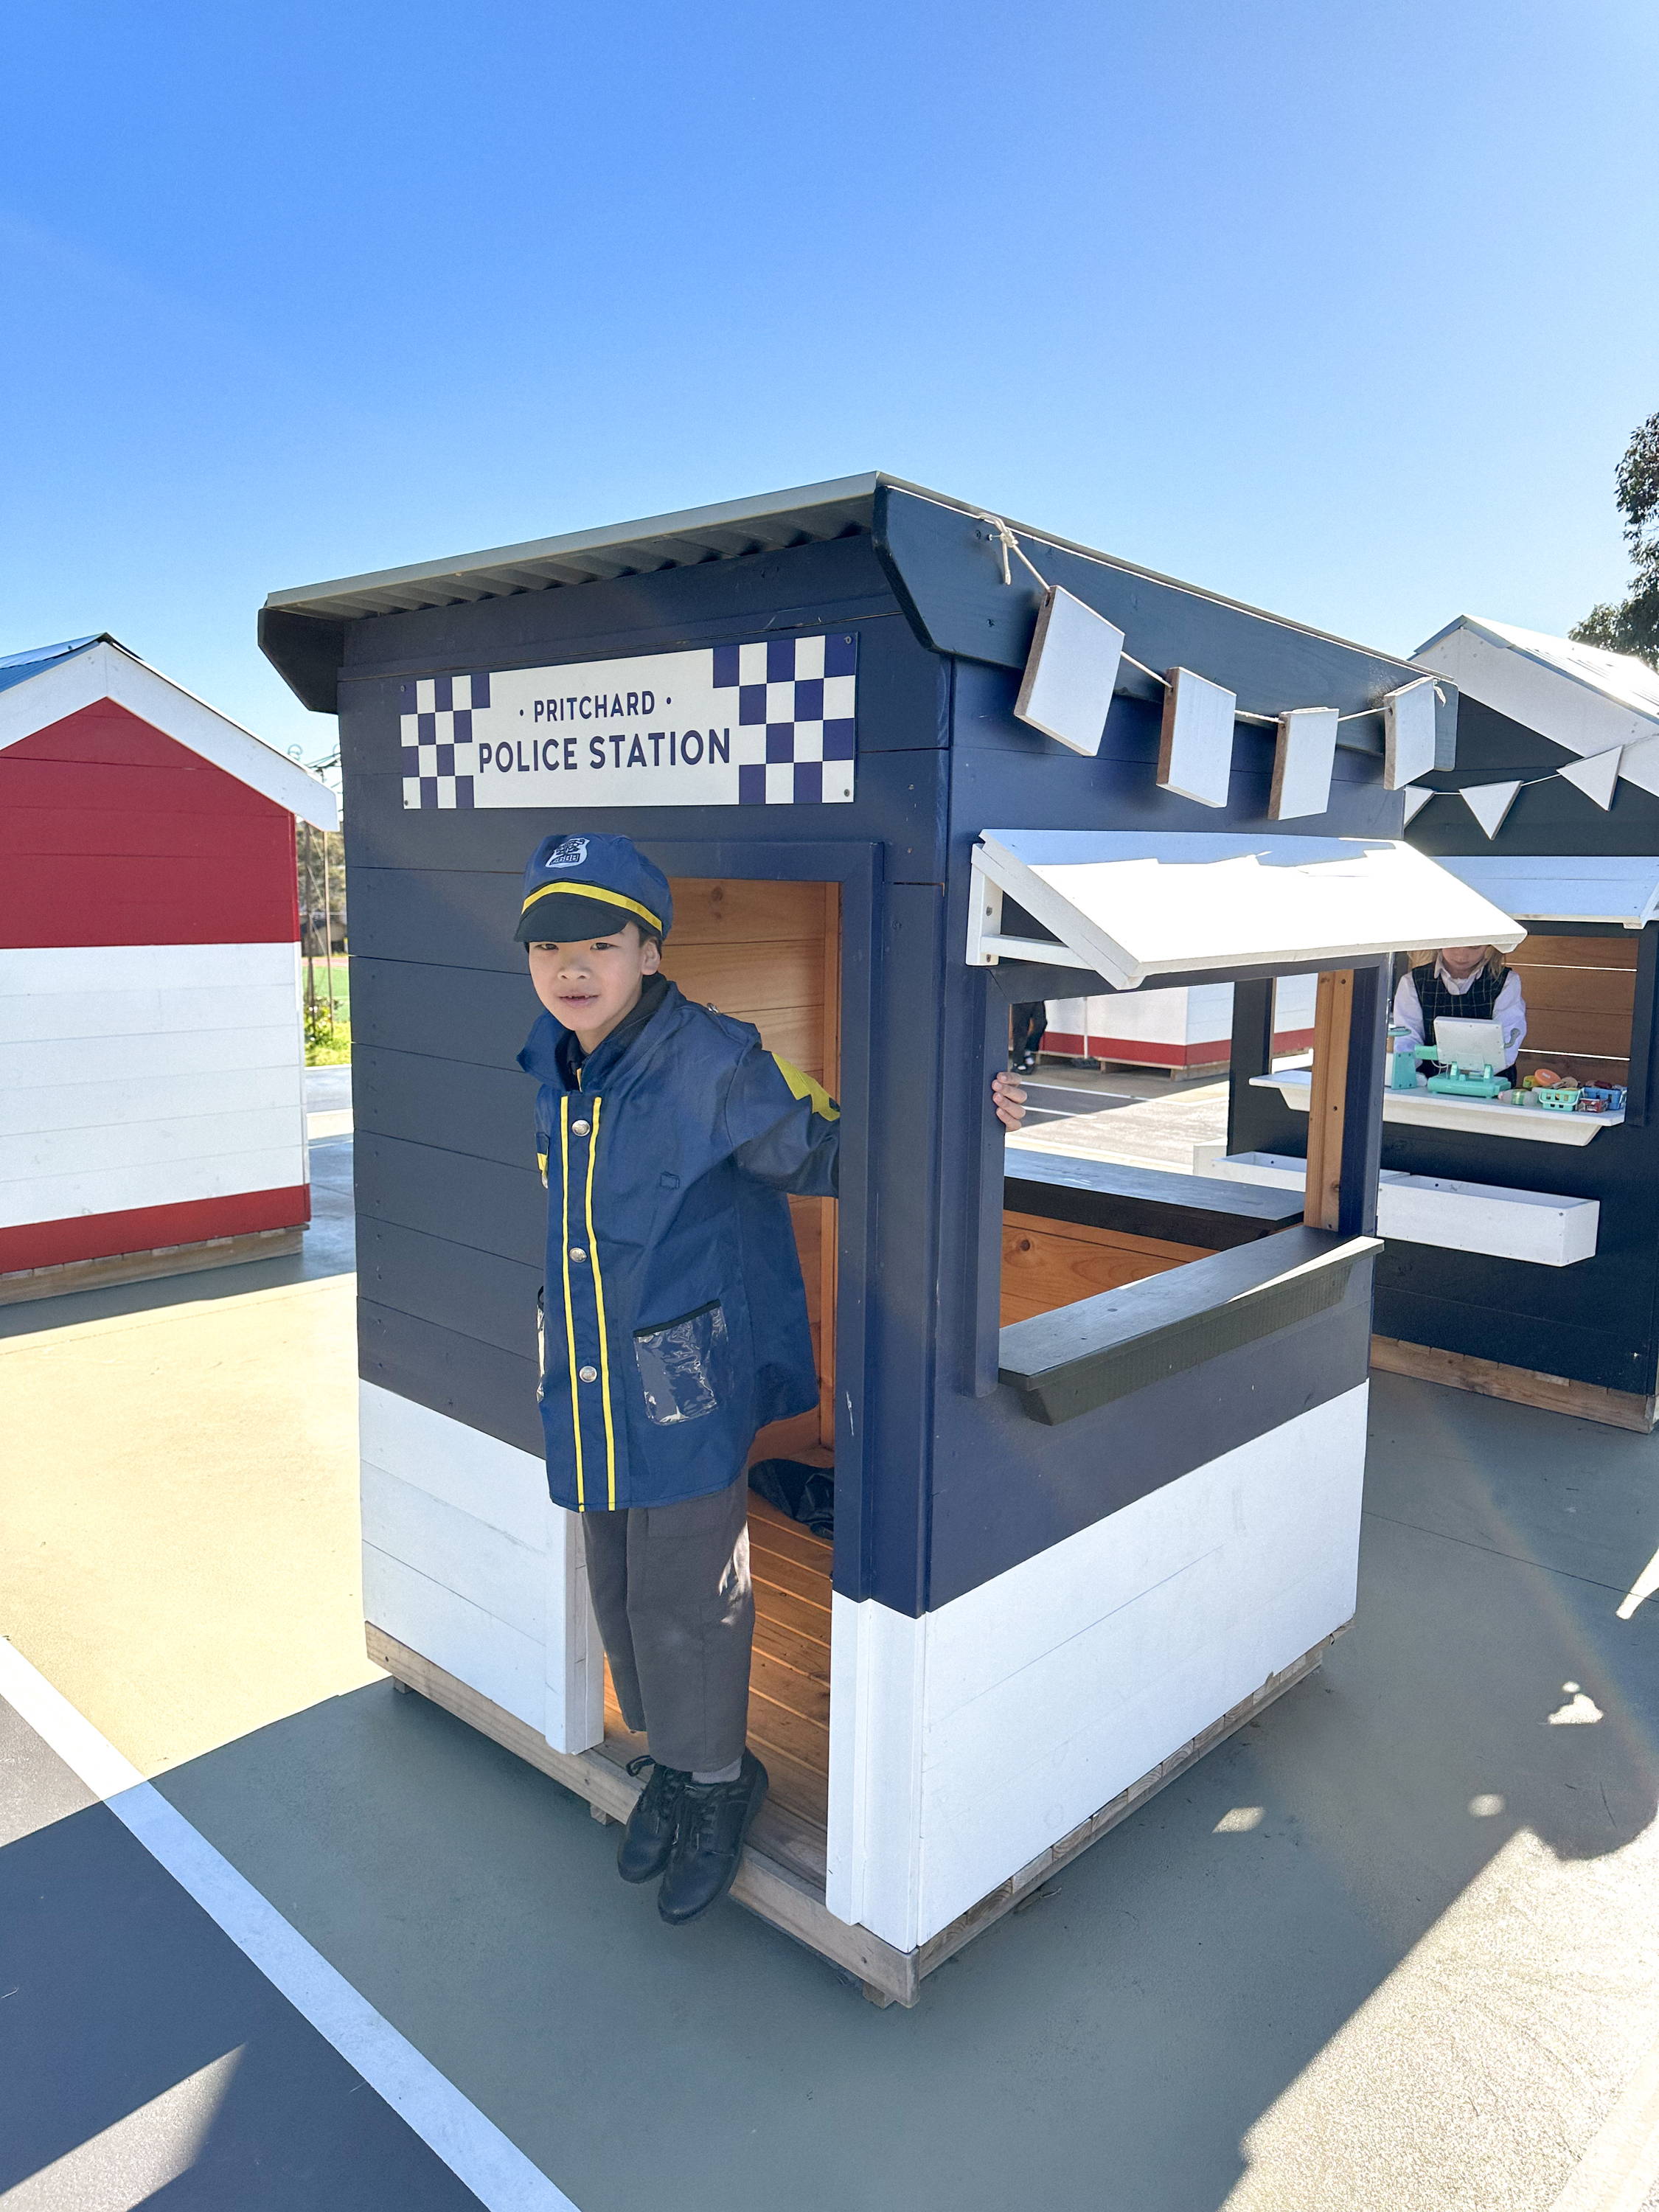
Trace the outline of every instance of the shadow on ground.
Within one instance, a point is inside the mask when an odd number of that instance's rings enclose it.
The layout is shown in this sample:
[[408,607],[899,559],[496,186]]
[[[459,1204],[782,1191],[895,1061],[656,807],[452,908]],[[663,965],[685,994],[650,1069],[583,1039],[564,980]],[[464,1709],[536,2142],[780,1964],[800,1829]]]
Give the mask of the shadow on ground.
[[[1601,1911],[1637,1945],[1651,1940],[1656,1906],[1638,1853],[1624,1874],[1613,1856],[1649,1826],[1659,1796],[1657,1599],[1623,1622],[1615,1609],[1656,1547],[1653,1442],[1385,1376],[1377,1382],[1359,1623],[1316,1674],[1065,1871],[1036,1903],[990,1931],[928,1981],[917,2010],[872,2010],[825,1965],[732,1905],[679,1932],[613,1875],[613,1840],[578,1800],[435,1708],[380,1685],[315,1706],[161,1777],[158,1785],[356,1985],[588,2212],[660,2205],[732,2212],[787,2203],[796,2212],[989,2212],[1066,2203],[1133,2212],[1215,2212],[1245,2172],[1243,2139],[1453,1907],[1490,1918],[1491,1959],[1474,2010],[1432,1973],[1398,1978],[1391,2033],[1452,2063],[1484,2021],[1528,2021],[1547,2039],[1555,1984],[1547,1938],[1517,1940],[1482,1874],[1525,1831],[1565,1866],[1609,1861]],[[1542,2095],[1539,2117],[1511,2115],[1520,2172],[1468,2194],[1408,2194],[1411,2203],[1548,2205],[1596,2115],[1571,2140]],[[1270,2199],[1289,2209],[1325,2201],[1312,2183]],[[1602,1717],[1553,1723],[1581,1697]]]

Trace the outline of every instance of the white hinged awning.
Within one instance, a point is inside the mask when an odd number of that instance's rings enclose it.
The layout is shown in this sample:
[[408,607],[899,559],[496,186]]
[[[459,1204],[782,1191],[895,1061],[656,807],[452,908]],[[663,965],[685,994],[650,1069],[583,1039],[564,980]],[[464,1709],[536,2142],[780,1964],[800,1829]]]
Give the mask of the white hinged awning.
[[[1030,959],[1096,971],[1115,988],[1126,990],[1164,975],[1295,966],[1461,944],[1487,943],[1509,951],[1527,934],[1520,922],[1444,866],[1400,841],[1314,836],[988,830],[975,847],[967,957],[970,965],[993,965],[1000,958]],[[1015,900],[1057,943],[1002,934],[1003,896]]]
[[1481,854],[1442,856],[1439,864],[1478,893],[1527,921],[1568,921],[1614,924],[1636,931],[1659,916],[1659,857],[1611,854],[1575,856]]

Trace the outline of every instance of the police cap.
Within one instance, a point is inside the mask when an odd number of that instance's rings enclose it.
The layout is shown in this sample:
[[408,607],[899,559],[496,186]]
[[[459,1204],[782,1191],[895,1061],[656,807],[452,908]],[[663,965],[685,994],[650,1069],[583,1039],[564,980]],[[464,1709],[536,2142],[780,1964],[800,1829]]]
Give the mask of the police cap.
[[518,942],[565,943],[616,933],[629,920],[659,938],[665,938],[672,921],[672,898],[666,877],[625,836],[605,834],[580,833],[548,836],[538,847],[525,868],[522,907],[515,936]]

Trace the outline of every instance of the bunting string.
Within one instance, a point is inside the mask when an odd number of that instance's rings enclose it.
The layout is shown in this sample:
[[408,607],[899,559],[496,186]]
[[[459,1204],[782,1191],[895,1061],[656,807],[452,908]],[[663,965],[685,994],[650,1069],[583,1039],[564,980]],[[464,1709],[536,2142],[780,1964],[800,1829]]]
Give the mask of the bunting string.
[[[994,534],[1000,557],[1001,578],[1005,586],[1012,583],[1009,555],[1018,557],[1045,592],[1053,588],[1020,545],[1017,534],[1003,518],[987,513],[977,517]],[[1168,674],[1148,666],[1124,649],[1120,658],[1165,690],[1170,689]],[[1237,708],[1234,719],[1276,730],[1279,718]],[[1371,707],[1338,716],[1339,723],[1376,716],[1381,713],[1381,707]]]

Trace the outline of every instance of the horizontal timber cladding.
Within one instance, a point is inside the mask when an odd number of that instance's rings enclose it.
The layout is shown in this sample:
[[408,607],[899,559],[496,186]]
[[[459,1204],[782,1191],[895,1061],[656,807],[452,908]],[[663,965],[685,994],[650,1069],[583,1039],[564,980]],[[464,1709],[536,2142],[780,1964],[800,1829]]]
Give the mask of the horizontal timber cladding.
[[364,1132],[360,1125],[354,1146],[358,1220],[382,1222],[416,1231],[539,1269],[544,1253],[546,1199],[527,1144],[524,1163],[513,1167],[449,1149]]
[[1209,1462],[1358,1387],[1369,1371],[1371,1259],[1363,1255],[1350,1269],[1339,1301],[1277,1331],[1267,1342],[1248,1342],[1055,1426],[1030,1419],[1011,1387],[977,1400],[963,1394],[940,1394],[933,1454],[931,1569],[927,1606],[938,1607]]
[[[0,749],[0,945],[28,946],[294,941],[299,935],[293,818],[273,801],[118,704],[104,700]],[[98,896],[87,898],[88,870],[96,870]]]
[[[1644,1354],[1597,1330],[1531,1314],[1462,1303],[1395,1279],[1379,1284],[1375,1316],[1377,1335],[1604,1389],[1636,1399],[1652,1395],[1656,1382],[1655,1363]],[[1504,1347],[1504,1358],[1498,1359],[1495,1347]]]
[[831,1749],[834,1811],[826,1901],[899,1947],[923,1942],[1011,1880],[1024,1889],[1051,1846],[1061,1856],[1115,1803],[1170,1761],[1183,1764],[1218,1720],[1249,1713],[1251,1700],[1317,1650],[1353,1613],[1368,1394],[1363,1382],[1146,1495],[913,1620],[835,1598]]
[[358,1050],[384,1048],[495,1068],[515,1067],[515,1059],[541,1009],[532,988],[521,948],[514,948],[520,957],[509,971],[434,965],[411,958],[372,958],[354,951],[351,964],[351,1014],[354,1046]]
[[1003,1325],[1036,1317],[1111,1289],[1179,1267],[1206,1255],[1203,1247],[1005,1210],[1003,1217],[1003,1268],[1000,1311]]
[[380,1220],[362,1223],[357,1253],[360,1296],[510,1354],[534,1353],[536,1343],[537,1295],[544,1279],[541,1261],[526,1264]]
[[1528,937],[1508,957],[1508,964],[1519,974],[1528,1010],[1527,1037],[1516,1063],[1522,1076],[1546,1064],[1561,1067],[1577,1082],[1628,1084],[1639,937],[1627,931],[1613,936],[1550,934],[1546,928]]
[[1654,1316],[1659,1283],[1659,1146],[1653,1129],[1626,1125],[1604,1129],[1585,1147],[1548,1146],[1547,1174],[1517,1156],[1547,1149],[1459,1131],[1431,1130],[1384,1122],[1382,1167],[1486,1184],[1545,1184],[1564,1196],[1599,1200],[1598,1247],[1592,1256],[1563,1268],[1389,1240],[1376,1262],[1377,1333],[1646,1395],[1654,1389],[1659,1356]]
[[536,1397],[538,1376],[532,1312],[526,1352],[520,1355],[367,1299],[360,1294],[358,1304],[359,1370],[362,1379],[541,1458],[544,1446]]
[[[1659,854],[1659,798],[1627,781],[1619,782],[1614,806],[1606,811],[1558,775],[1545,774],[1519,792],[1494,841],[1485,840],[1461,799],[1440,798],[1413,817],[1409,841],[1419,849],[1437,856],[1482,853],[1572,856]],[[1570,763],[1573,756],[1538,732],[1465,695],[1459,701],[1455,781],[1458,786],[1538,775]]]
[[535,1160],[534,1082],[515,1066],[489,1066],[376,1047],[356,1053],[353,1064],[353,1114],[358,1130],[455,1151],[509,1166]]
[[[1274,732],[1237,724],[1227,806],[1212,809],[1162,790],[1156,784],[1161,715],[1157,705],[1121,695],[1113,700],[1098,755],[1080,762],[1012,716],[1018,672],[975,666],[958,662],[956,673],[957,790],[969,772],[988,777],[1016,769],[1024,797],[1018,813],[1000,799],[976,817],[981,826],[1029,826],[1035,810],[1048,826],[1077,826],[1080,818],[1117,830],[1198,827],[1197,814],[1206,829],[1275,828],[1275,833],[1399,835],[1400,799],[1382,787],[1380,760],[1339,752],[1327,811],[1293,823],[1273,825],[1268,820],[1274,751]],[[1042,811],[1065,787],[1078,787],[1079,766],[1088,773],[1088,814],[1056,817]]]

